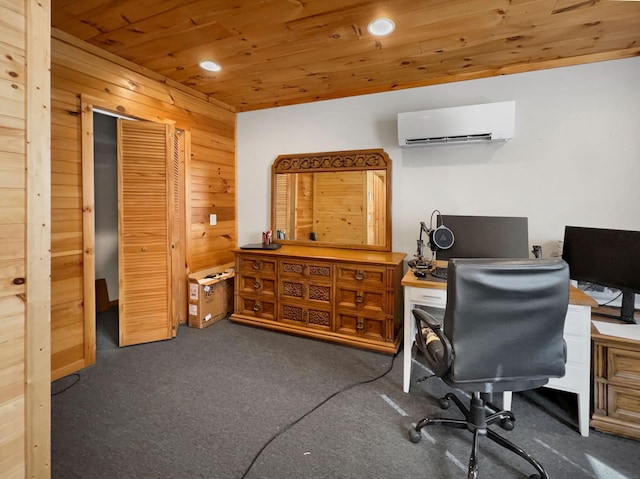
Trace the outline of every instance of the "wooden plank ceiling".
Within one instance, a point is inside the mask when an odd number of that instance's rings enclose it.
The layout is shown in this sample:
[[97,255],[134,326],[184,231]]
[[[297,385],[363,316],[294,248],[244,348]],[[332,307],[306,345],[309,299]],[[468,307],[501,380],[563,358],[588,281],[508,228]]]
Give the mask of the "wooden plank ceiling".
[[[601,0],[274,0],[52,0],[52,26],[60,30],[244,111],[476,78],[640,55],[640,1]],[[375,37],[367,32],[367,23],[378,16],[387,16],[396,23],[396,31],[385,37]],[[219,63],[223,70],[214,74],[199,68],[199,62],[206,59]]]

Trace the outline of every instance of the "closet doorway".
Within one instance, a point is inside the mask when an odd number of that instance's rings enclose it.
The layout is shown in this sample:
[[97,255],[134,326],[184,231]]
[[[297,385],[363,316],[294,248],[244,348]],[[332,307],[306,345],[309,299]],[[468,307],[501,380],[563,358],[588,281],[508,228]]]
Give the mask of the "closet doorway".
[[118,166],[117,117],[105,112],[94,110],[93,115],[94,173],[95,249],[96,328],[96,350],[112,348],[119,345],[118,310],[118,191],[117,172]]
[[[83,128],[92,133],[91,152],[85,155],[83,147],[83,166],[92,166],[85,170],[85,205],[92,204],[94,208],[84,208],[85,224],[93,225],[93,229],[86,228],[84,236],[85,248],[85,326],[96,328],[97,313],[103,318],[105,308],[108,323],[107,333],[112,345],[124,346],[174,338],[180,322],[186,322],[186,287],[184,190],[185,132],[174,129],[172,124],[123,118],[106,111],[91,108],[83,108]],[[98,335],[93,335],[95,342],[105,340]],[[90,298],[96,298],[92,308]]]

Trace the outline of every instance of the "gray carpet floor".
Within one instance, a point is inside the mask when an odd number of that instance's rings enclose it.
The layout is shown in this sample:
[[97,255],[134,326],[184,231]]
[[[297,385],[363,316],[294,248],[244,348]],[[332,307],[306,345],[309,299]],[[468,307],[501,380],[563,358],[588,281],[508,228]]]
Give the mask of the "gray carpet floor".
[[[176,339],[125,348],[117,348],[117,311],[111,310],[98,318],[97,364],[52,384],[52,478],[167,478],[256,479],[465,478],[472,437],[468,431],[435,427],[427,428],[420,444],[412,444],[406,436],[410,426],[425,415],[458,417],[453,409],[441,412],[436,399],[449,389],[436,377],[419,383],[415,380],[427,372],[416,363],[410,395],[402,392],[402,355],[385,355],[240,325],[225,319],[203,330],[181,326]],[[525,449],[543,464],[551,478],[640,479],[640,442],[593,431],[587,439],[577,432],[576,402],[574,395],[543,389],[514,395],[515,430],[498,432]],[[525,478],[535,471],[526,462],[483,437],[480,442],[480,478]]]

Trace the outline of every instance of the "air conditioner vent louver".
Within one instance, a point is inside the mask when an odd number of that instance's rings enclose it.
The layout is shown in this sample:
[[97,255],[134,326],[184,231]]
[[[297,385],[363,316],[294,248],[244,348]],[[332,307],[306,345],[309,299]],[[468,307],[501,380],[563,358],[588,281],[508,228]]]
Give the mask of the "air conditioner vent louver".
[[404,147],[415,147],[437,145],[484,142],[499,140],[505,140],[513,138],[515,121],[515,101],[502,102],[402,113],[398,113],[398,130],[399,146]]
[[454,143],[468,143],[475,142],[492,141],[492,136],[489,132],[484,134],[451,136],[443,137],[413,139],[407,139],[406,142],[407,146],[439,144]]

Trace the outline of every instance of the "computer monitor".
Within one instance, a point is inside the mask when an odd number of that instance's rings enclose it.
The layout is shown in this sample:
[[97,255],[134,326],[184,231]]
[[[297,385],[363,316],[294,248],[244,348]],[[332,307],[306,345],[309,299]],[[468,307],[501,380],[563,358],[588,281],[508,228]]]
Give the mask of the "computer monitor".
[[620,316],[609,315],[594,310],[594,314],[615,318],[630,323],[635,323],[634,315],[635,309],[635,294],[640,294],[640,231],[632,231],[596,228],[571,226],[565,226],[562,258],[569,264],[571,278],[578,281],[583,281],[620,290],[623,295]]
[[438,219],[438,225],[444,225],[454,233],[454,243],[452,247],[446,250],[436,251],[436,259],[447,261],[452,258],[529,258],[528,217],[467,216],[453,215],[440,215]]

